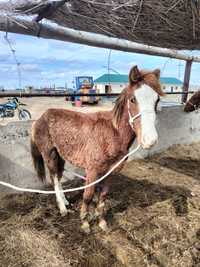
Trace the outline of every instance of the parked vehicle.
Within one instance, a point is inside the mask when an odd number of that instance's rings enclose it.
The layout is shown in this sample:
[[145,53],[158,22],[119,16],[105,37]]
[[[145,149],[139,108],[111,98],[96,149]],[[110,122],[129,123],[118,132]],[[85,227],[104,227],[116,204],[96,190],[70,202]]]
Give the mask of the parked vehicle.
[[[93,77],[91,76],[80,76],[76,77],[76,93],[87,94],[91,94],[91,96],[86,96],[76,97],[76,101],[77,99],[81,101],[81,103],[86,103],[97,104],[99,101],[100,99],[101,98],[94,95],[97,93],[97,90],[92,87],[94,86]],[[93,95],[95,96],[92,96]]]
[[16,110],[18,112],[18,116],[19,120],[27,120],[31,119],[31,115],[29,111],[21,107],[27,105],[19,101],[17,97],[14,97],[7,100],[9,101],[3,104],[0,104],[0,118],[12,117],[16,116],[15,115]]

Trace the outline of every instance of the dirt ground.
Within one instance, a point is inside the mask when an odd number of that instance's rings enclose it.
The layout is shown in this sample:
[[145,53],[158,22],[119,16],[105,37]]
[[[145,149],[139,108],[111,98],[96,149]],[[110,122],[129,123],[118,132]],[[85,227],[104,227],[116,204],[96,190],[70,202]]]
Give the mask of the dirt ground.
[[[144,160],[137,160],[128,163],[120,174],[113,176],[113,185],[107,203],[107,216],[110,232],[102,233],[94,222],[91,234],[86,235],[80,231],[79,210],[82,192],[68,196],[73,204],[72,208],[75,212],[65,217],[60,216],[56,205],[54,196],[46,196],[35,194],[25,194],[4,196],[0,202],[0,266],[5,267],[87,267],[141,267],[145,266],[154,267],[200,267],[200,143],[189,145],[175,146],[163,153]],[[76,180],[70,184],[66,184],[64,188],[76,185],[82,181]]]
[[[39,118],[48,108],[61,108],[84,112],[93,112],[107,110],[113,109],[112,108],[114,104],[113,101],[115,100],[111,99],[106,99],[108,100],[103,99],[96,105],[83,105],[83,107],[78,107],[72,106],[71,102],[69,101],[65,101],[65,97],[33,97],[27,98],[23,97],[25,98],[18,98],[21,102],[26,104],[28,106],[24,107],[24,108],[29,110],[31,114],[33,120],[35,120]],[[168,95],[161,100],[166,101],[170,101],[180,103],[180,96]],[[9,122],[13,121],[17,121],[19,120],[16,111],[16,116],[12,118],[6,118],[2,120],[0,117],[0,125],[3,125],[8,123]],[[6,98],[0,98],[0,104],[5,103],[9,100]]]
[[[113,104],[112,101],[100,101],[99,104],[95,105],[83,105],[82,107],[78,107],[72,106],[71,102],[70,101],[66,101],[64,97],[35,97],[31,98],[23,98],[19,99],[21,102],[26,104],[27,106],[23,107],[29,110],[31,114],[33,120],[35,120],[39,118],[47,109],[52,108],[61,108],[84,112],[93,112],[112,109]],[[9,122],[14,121],[18,121],[17,111],[15,117],[11,118],[0,119],[0,124],[6,124]],[[7,102],[7,98],[0,98],[0,105],[1,103],[5,103]]]

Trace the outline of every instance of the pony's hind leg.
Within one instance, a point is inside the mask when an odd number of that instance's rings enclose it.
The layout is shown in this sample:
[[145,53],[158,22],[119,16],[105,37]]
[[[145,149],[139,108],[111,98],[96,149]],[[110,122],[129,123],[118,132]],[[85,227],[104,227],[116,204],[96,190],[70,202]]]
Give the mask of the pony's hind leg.
[[61,196],[66,206],[69,206],[69,201],[67,200],[63,191],[63,188],[61,183],[59,180],[58,184],[59,182],[59,188]]
[[60,181],[61,180],[64,168],[64,162],[59,155],[56,149],[57,148],[53,148],[49,151],[48,156],[48,160],[46,160],[48,169],[49,169],[50,175],[51,180],[54,186],[54,187],[56,194],[56,198],[57,204],[59,208],[60,212],[62,216],[66,215],[68,212],[67,208],[66,208],[65,204],[68,203],[67,200],[66,200],[63,192],[61,192],[62,188]]
[[69,202],[66,198],[64,193],[63,190],[61,182],[61,180],[63,176],[65,161],[61,158],[59,154],[57,153],[58,160],[57,165],[57,171],[59,183],[59,188],[61,196],[62,197],[64,202],[66,206],[69,206]]
[[56,198],[57,204],[59,208],[61,215],[64,216],[68,213],[68,211],[66,207],[65,202],[63,198],[62,193],[59,191],[61,190],[60,185],[59,178],[58,180],[57,174],[53,174],[55,175],[51,175],[51,179],[53,180],[55,192],[56,192]]

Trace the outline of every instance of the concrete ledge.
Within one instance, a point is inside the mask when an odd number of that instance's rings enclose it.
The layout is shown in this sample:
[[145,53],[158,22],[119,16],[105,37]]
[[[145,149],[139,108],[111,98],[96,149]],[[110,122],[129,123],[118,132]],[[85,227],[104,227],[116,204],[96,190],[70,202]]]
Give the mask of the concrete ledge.
[[195,142],[200,142],[200,113],[193,112],[191,113],[187,113],[183,112],[183,107],[167,107],[162,109],[157,115],[158,122],[157,126],[159,138],[158,144],[153,147],[152,149],[148,150],[140,150],[128,160],[131,160],[137,158],[144,158],[152,155],[156,153],[159,153],[176,144],[189,144]]
[[[1,171],[0,180],[22,187],[37,188],[41,188],[42,184],[37,180],[35,172],[32,166],[32,162],[30,154],[30,136],[32,121],[26,122],[13,122],[4,126],[0,126],[0,169]],[[187,144],[200,141],[200,113],[184,113],[181,107],[172,107],[168,108],[164,108],[161,112],[158,113],[158,125],[157,125],[159,136],[159,143],[152,149],[148,151],[142,150],[129,159],[130,160],[137,158],[143,158],[162,151],[175,144]],[[0,192],[10,192],[10,190],[0,186]],[[71,165],[67,165],[67,169],[74,170]],[[78,171],[76,167],[74,171]],[[70,177],[68,173],[66,177]],[[70,178],[74,178],[72,174]]]
[[[26,186],[35,187],[41,187],[40,183],[37,181],[32,165],[32,161],[30,155],[30,140],[29,140],[32,122],[28,121],[26,122],[13,122],[8,124],[4,126],[0,126],[0,169],[1,171],[0,180],[22,187],[28,187]],[[4,192],[10,191],[11,190],[1,186],[0,190]]]

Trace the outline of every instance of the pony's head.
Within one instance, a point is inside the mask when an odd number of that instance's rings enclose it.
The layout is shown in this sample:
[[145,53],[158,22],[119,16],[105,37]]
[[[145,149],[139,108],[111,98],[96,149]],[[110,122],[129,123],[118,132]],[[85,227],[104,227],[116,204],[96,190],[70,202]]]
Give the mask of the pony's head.
[[161,89],[160,81],[160,70],[158,69],[151,71],[139,71],[138,67],[134,66],[130,71],[129,76],[129,85],[122,93],[118,99],[117,104],[114,109],[114,122],[117,128],[119,124],[120,113],[119,108],[121,102],[121,106],[127,107],[126,111],[129,116],[129,122],[131,126],[136,134],[138,142],[142,147],[146,149],[151,147],[157,142],[158,138],[157,130],[155,126],[156,120],[156,111],[157,105],[159,101],[159,96],[165,95],[164,94]]
[[186,103],[184,109],[185,112],[191,112],[200,108],[200,91],[196,92]]

